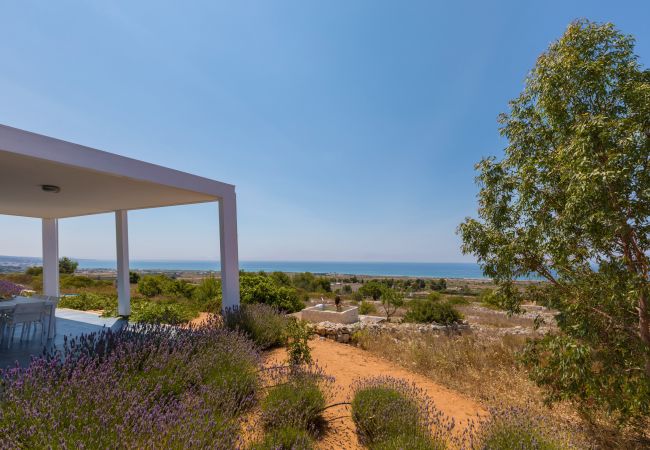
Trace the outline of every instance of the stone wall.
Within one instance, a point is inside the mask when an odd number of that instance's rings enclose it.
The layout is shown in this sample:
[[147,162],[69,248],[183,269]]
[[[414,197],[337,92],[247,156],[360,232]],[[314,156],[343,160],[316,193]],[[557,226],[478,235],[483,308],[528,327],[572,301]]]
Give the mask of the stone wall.
[[413,332],[426,333],[430,332],[445,333],[456,333],[460,334],[462,331],[469,330],[469,325],[465,323],[447,326],[436,324],[393,323],[385,322],[367,322],[362,321],[351,324],[344,324],[329,322],[322,322],[311,324],[312,331],[317,335],[321,337],[334,340],[343,343],[350,343],[352,339],[352,335],[359,330],[367,329],[373,331],[385,331],[398,333],[403,332]]

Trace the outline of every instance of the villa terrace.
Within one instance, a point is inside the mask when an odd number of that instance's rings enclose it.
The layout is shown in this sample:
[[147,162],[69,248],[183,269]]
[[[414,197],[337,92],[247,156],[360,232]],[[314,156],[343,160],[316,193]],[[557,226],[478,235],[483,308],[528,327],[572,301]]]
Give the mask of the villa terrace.
[[[235,186],[231,185],[18,129],[0,124],[0,214],[37,218],[42,221],[43,294],[50,297],[60,297],[58,225],[60,219],[103,213],[115,213],[117,272],[118,312],[121,317],[130,316],[128,211],[132,210],[199,203],[218,202],[223,308],[239,305],[239,275]],[[10,349],[0,349],[0,368],[17,362],[26,363],[31,356],[62,345],[64,336],[73,336],[98,331],[105,327],[120,327],[126,320],[101,318],[93,314],[61,309],[56,309],[57,334],[43,345],[39,338],[23,342],[16,339]]]

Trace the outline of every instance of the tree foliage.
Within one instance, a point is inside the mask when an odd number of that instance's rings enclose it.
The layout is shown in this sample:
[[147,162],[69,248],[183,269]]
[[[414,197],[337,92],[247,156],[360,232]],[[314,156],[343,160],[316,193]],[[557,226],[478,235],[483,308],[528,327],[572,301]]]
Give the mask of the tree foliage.
[[394,315],[398,308],[404,305],[404,299],[402,293],[393,289],[387,288],[383,288],[381,295],[381,304],[385,314],[388,321],[390,321],[391,317]]
[[303,273],[298,273],[293,276],[293,284],[296,288],[301,289],[308,292],[331,292],[331,288],[330,281],[327,277],[319,276],[318,277],[308,271]]
[[364,284],[359,288],[359,292],[366,297],[371,297],[374,301],[378,300],[381,296],[385,288],[384,285],[374,280],[373,280]]
[[242,273],[240,276],[240,296],[242,304],[263,303],[272,306],[282,311],[291,313],[301,310],[305,305],[299,297],[296,289],[292,287],[282,286],[276,281],[275,277],[264,274],[250,274]]
[[63,274],[73,274],[76,270],[78,266],[78,262],[73,260],[68,257],[63,257],[59,259],[59,272]]
[[[584,405],[601,404],[625,419],[650,415],[650,314],[649,310],[650,190],[650,71],[642,69],[634,52],[634,38],[617,31],[613,25],[576,21],[538,58],[521,95],[510,103],[510,113],[500,115],[501,133],[507,140],[504,159],[487,158],[478,163],[479,219],[468,219],[459,226],[464,252],[475,254],[486,275],[493,277],[499,288],[495,294],[501,305],[517,313],[524,297],[557,308],[560,333],[530,344],[527,361],[537,382],[547,387],[551,399],[584,399]],[[512,283],[515,278],[537,275],[549,281],[523,292]]]

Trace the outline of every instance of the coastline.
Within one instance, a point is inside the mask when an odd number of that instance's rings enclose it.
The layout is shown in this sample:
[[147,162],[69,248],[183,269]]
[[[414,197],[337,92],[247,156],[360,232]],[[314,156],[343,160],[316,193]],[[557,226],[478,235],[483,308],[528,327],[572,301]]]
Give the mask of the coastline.
[[[355,277],[364,279],[381,278],[410,279],[436,279],[463,280],[474,283],[492,282],[491,278],[485,276],[477,263],[378,262],[344,262],[322,261],[251,261],[241,260],[240,269],[245,272],[252,273],[263,271],[269,273],[278,271],[289,274],[309,272],[315,275],[333,278],[351,278]],[[198,260],[140,260],[134,259],[130,261],[131,271],[147,274],[165,273],[178,277],[195,278],[203,276],[220,274],[218,261]],[[77,272],[93,277],[114,277],[116,273],[115,261],[74,258],[79,264]],[[0,255],[0,273],[14,272],[22,272],[28,267],[41,265],[40,257],[27,257],[5,256]],[[540,281],[535,277],[521,278],[520,281]]]
[[[240,260],[240,269],[246,272],[272,272],[297,273],[310,272],[314,274],[335,277],[370,277],[440,278],[478,280],[486,279],[478,265],[474,263],[396,262],[304,261],[258,261]],[[144,260],[132,259],[130,262],[131,270],[146,273],[180,273],[203,274],[218,273],[220,268],[219,261],[205,260]],[[29,267],[41,265],[41,259],[37,257],[0,256],[0,272],[20,272]],[[116,272],[116,261],[78,258],[71,258],[79,263],[78,271],[94,274]]]

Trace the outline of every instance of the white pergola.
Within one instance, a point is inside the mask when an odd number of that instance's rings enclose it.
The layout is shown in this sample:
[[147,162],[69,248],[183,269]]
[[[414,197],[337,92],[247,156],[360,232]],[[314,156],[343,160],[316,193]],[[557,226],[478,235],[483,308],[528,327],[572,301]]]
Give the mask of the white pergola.
[[42,219],[43,265],[43,290],[45,295],[59,296],[58,245],[58,219],[111,212],[115,214],[116,228],[118,311],[120,315],[130,316],[128,228],[128,211],[132,210],[218,201],[220,234],[220,256],[223,299],[223,308],[239,306],[239,273],[235,186],[228,184],[45,136],[6,126],[0,124],[0,214],[38,218]]

